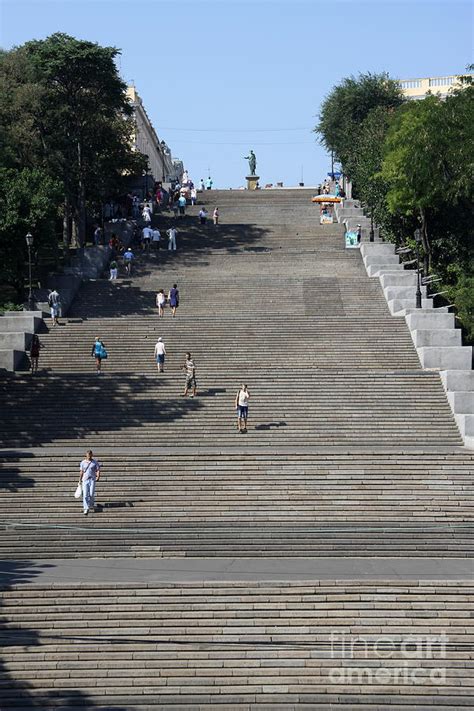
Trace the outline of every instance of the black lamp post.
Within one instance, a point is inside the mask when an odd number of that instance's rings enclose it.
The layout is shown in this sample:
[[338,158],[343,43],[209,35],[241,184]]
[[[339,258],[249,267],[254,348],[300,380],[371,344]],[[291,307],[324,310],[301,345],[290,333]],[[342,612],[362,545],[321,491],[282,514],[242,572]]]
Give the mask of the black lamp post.
[[32,283],[32,261],[31,250],[33,245],[34,239],[31,233],[29,231],[25,237],[28,250],[29,274],[29,281],[28,304],[28,310],[33,312],[35,304],[33,296]]
[[416,301],[416,308],[421,310],[422,306],[421,280],[420,261],[420,245],[422,240],[421,231],[420,229],[415,229],[414,235],[416,246],[417,272],[417,278]]

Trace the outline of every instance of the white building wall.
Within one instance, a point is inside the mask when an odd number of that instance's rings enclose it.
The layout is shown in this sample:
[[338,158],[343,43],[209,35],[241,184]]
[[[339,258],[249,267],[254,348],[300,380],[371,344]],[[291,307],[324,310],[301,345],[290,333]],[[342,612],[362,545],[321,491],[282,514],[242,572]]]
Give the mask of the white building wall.
[[173,165],[171,155],[168,148],[163,147],[149,118],[145,110],[141,99],[136,91],[135,87],[132,86],[127,88],[127,95],[133,107],[136,130],[133,139],[133,145],[134,149],[148,156],[150,171],[155,181],[159,181],[166,180],[166,177],[173,174]]

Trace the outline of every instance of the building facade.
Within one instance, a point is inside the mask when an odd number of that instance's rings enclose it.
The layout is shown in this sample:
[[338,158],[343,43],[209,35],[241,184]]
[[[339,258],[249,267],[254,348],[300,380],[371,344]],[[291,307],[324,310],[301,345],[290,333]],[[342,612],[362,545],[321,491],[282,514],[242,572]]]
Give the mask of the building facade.
[[148,157],[150,173],[155,181],[170,182],[181,177],[176,174],[176,170],[171,151],[164,141],[160,141],[156,132],[147,114],[142,101],[134,86],[127,87],[127,94],[134,111],[135,131],[133,135],[133,148],[142,153]]
[[443,76],[400,80],[399,83],[405,97],[409,99],[417,100],[424,99],[428,93],[438,95],[442,98],[446,97],[450,89],[462,87],[461,77],[466,75],[450,75],[448,76]]

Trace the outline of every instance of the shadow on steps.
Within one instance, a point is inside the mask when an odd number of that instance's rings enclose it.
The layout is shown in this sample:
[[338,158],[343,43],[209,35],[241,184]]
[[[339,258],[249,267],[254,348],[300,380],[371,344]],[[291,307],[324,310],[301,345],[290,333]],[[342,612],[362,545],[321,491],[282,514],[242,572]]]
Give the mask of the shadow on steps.
[[[0,651],[0,676],[2,680],[1,693],[2,697],[1,708],[5,711],[9,709],[23,709],[43,711],[57,709],[83,708],[92,711],[98,707],[90,695],[78,689],[78,679],[70,678],[70,688],[54,688],[54,676],[51,677],[51,688],[40,690],[27,680],[15,678]],[[19,647],[27,649],[29,653],[38,654],[38,658],[44,658],[43,644],[48,643],[48,633],[53,633],[53,623],[49,630],[46,624],[40,632],[27,626],[24,621],[19,626],[4,621],[0,623],[0,644],[6,659],[9,654],[9,649]],[[33,583],[37,574],[42,570],[51,566],[30,561],[3,561],[0,573],[0,612],[6,610],[11,599],[16,597],[16,592],[12,588],[18,584]],[[127,711],[124,707],[110,705],[110,711]],[[54,635],[60,644],[63,633],[56,630]],[[81,620],[76,620],[79,627]],[[55,666],[52,661],[51,670]]]
[[[158,399],[156,389],[163,386],[157,379],[143,376],[125,377],[114,375],[113,380],[92,375],[81,375],[69,374],[34,380],[34,386],[26,388],[24,378],[7,377],[1,381],[0,394],[3,404],[0,420],[0,448],[38,446],[60,439],[86,440],[91,433],[102,432],[106,443],[108,433],[135,426],[145,426],[150,423],[173,422],[192,412],[196,412],[205,406],[197,399],[184,399],[178,395],[170,400]],[[124,447],[131,444],[124,434]],[[157,440],[156,446],[164,443]],[[71,403],[67,408],[63,403]],[[15,477],[9,480],[14,483]]]

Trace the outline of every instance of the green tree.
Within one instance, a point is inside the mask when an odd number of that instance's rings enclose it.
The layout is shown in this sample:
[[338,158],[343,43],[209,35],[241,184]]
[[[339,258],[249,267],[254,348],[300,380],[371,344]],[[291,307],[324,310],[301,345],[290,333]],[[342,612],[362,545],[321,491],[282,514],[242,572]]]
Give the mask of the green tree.
[[472,188],[474,145],[474,131],[472,117],[474,87],[469,87],[454,94],[444,102],[436,96],[429,96],[423,100],[407,104],[396,113],[387,135],[386,150],[382,165],[381,176],[388,184],[387,205],[391,213],[419,217],[421,227],[426,271],[431,270],[432,256],[431,229],[441,208],[451,210],[461,209],[461,202],[470,196]]
[[146,164],[145,157],[131,151],[132,109],[126,97],[126,86],[119,76],[114,62],[119,51],[113,47],[101,47],[95,43],[79,40],[58,32],[45,40],[29,42],[6,55],[0,63],[3,97],[0,103],[0,120],[9,132],[3,152],[6,159],[18,166],[40,166],[48,174],[61,182],[63,189],[64,242],[69,246],[72,236],[79,247],[85,243],[86,210],[87,200],[100,199],[102,192],[127,171],[141,171]]
[[366,73],[346,78],[330,92],[322,104],[318,123],[314,130],[319,134],[321,143],[329,152],[333,152],[336,159],[341,162],[345,173],[352,177],[357,159],[357,143],[362,124],[372,110],[379,108],[391,109],[402,104],[404,100],[399,84],[385,73],[377,74]]
[[58,242],[55,232],[55,225],[57,218],[57,207],[61,194],[61,186],[40,169],[24,167],[21,171],[14,168],[0,168],[0,244],[2,256],[0,263],[0,281],[3,297],[13,295],[16,301],[21,301],[23,297],[26,272],[27,251],[25,237],[30,230],[33,234],[35,241],[34,248],[36,253],[50,252]]

